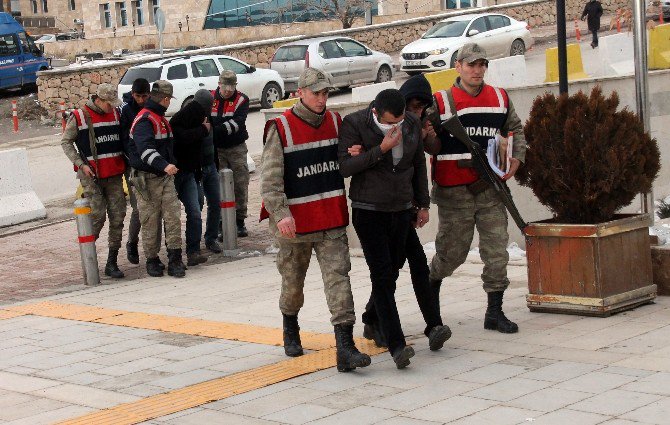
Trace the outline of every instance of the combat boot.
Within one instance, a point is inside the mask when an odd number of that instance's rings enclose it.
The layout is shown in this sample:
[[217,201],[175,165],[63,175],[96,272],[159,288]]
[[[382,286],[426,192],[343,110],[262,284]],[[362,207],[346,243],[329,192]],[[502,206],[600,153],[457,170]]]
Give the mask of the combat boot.
[[410,346],[405,346],[393,353],[392,355],[393,359],[396,364],[397,369],[402,369],[406,367],[410,364],[410,358],[415,355],[414,349]]
[[148,258],[146,261],[146,269],[149,276],[156,277],[162,277],[164,273],[163,272],[164,269],[160,267],[161,263],[158,257],[154,258]]
[[338,324],[334,326],[337,355],[336,353],[337,365],[337,370],[340,372],[347,372],[355,369],[358,367],[365,367],[371,365],[371,360],[368,355],[358,351],[353,340],[353,325]]
[[291,357],[295,357],[303,355],[303,349],[301,345],[297,315],[293,316],[283,314],[283,337],[285,354]]
[[381,331],[378,323],[373,323],[371,324],[364,324],[363,337],[369,340],[374,340],[376,346],[385,348],[388,347],[386,340]]
[[488,292],[487,294],[488,298],[488,305],[485,316],[484,327],[485,329],[496,330],[502,333],[514,333],[518,332],[518,325],[506,318],[506,317],[502,310],[503,297],[504,291]]
[[237,236],[240,237],[246,237],[248,236],[248,232],[246,226],[245,228],[244,219],[238,219],[236,220],[237,228]]
[[205,263],[208,259],[207,257],[201,254],[201,252],[195,252],[187,254],[187,264],[190,268],[190,266],[195,266],[202,263]]
[[429,343],[429,347],[431,351],[436,351],[441,349],[446,341],[451,337],[452,333],[449,327],[445,325],[439,325],[433,327],[430,331],[428,335]]
[[433,302],[435,306],[438,316],[441,316],[440,309],[440,288],[442,283],[442,279],[438,280],[430,279],[429,282],[429,287]]
[[126,246],[127,252],[127,257],[128,261],[132,264],[139,264],[139,260],[138,243],[135,243],[127,242]]
[[104,271],[105,275],[117,279],[123,278],[124,274],[118,267],[117,263],[118,251],[120,250],[110,248],[107,261],[105,267]]
[[185,266],[182,261],[182,249],[181,248],[177,249],[167,249],[168,257],[168,264],[167,269],[168,275],[180,278],[185,276]]

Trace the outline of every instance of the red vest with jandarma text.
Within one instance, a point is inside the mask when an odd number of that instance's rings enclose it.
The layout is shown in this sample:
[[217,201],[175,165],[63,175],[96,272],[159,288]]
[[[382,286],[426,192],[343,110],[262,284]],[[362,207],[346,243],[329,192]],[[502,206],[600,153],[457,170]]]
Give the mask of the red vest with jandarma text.
[[118,111],[115,107],[112,112],[104,114],[98,113],[86,105],[84,108],[91,118],[91,123],[96,139],[96,157],[95,159],[91,150],[89,128],[82,109],[78,109],[73,112],[78,128],[78,136],[76,142],[77,149],[88,161],[89,166],[93,169],[97,177],[102,178],[106,178],[122,174],[124,173],[126,166],[123,154],[123,144],[120,137],[120,119]]
[[151,123],[153,128],[154,138],[159,143],[164,140],[172,138],[172,134],[171,127],[168,121],[165,117],[158,114],[147,108],[143,108],[136,116],[131,126],[130,133],[130,138],[133,135],[135,126],[137,122],[144,118],[148,118],[149,122]]
[[[301,120],[291,109],[274,119],[282,143],[284,154],[284,190],[288,200],[289,208],[296,224],[296,233],[305,234],[348,226],[349,218],[344,181],[339,171],[337,153],[339,129],[341,122],[339,114],[327,110],[320,126],[316,128]],[[261,220],[268,216],[263,206]],[[267,133],[271,120],[265,126],[265,135]]]
[[[502,89],[485,84],[478,96],[472,96],[465,91],[455,86],[450,89],[454,102],[456,112],[468,135],[486,151],[489,139],[494,138],[497,133],[501,132],[503,126],[506,121],[509,104],[508,94]],[[478,172],[472,167],[458,167],[458,160],[472,158],[466,146],[446,131],[438,133],[441,143],[441,148],[438,154],[431,158],[433,179],[439,186],[454,186],[472,184],[480,178]],[[445,121],[453,116],[447,98],[447,91],[442,90],[435,93],[434,96],[440,116],[440,121]]]
[[[223,102],[222,117],[233,117],[235,112],[245,100],[244,96],[237,90],[235,97],[230,99],[224,99]],[[212,90],[211,93],[214,98],[211,111],[211,117],[218,117],[219,105],[220,101],[216,95],[216,90]]]

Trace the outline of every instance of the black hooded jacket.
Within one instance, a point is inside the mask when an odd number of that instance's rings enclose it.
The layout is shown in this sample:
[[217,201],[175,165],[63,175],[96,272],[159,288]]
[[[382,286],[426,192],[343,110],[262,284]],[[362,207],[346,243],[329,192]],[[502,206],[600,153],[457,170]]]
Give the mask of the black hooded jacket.
[[202,149],[202,140],[208,135],[208,131],[203,124],[204,119],[208,116],[209,111],[205,111],[201,105],[194,101],[189,103],[174,115],[170,121],[174,136],[174,153],[177,162],[176,165],[180,171],[199,173],[201,167]]
[[423,74],[419,74],[408,79],[399,89],[399,90],[407,102],[408,101],[415,98],[420,100],[427,105],[431,105],[433,101],[431,87],[429,82]]
[[128,145],[130,129],[135,118],[139,112],[143,107],[137,104],[130,91],[122,95],[122,99],[124,103],[120,106],[120,137],[123,144],[125,156],[129,159],[129,145]]

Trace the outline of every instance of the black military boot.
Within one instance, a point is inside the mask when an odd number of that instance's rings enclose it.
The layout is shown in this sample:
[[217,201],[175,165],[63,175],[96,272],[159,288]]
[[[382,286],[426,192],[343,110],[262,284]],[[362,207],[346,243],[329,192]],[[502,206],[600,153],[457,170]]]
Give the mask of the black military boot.
[[495,292],[491,292],[487,293],[488,299],[488,305],[485,316],[484,327],[485,329],[496,330],[502,333],[514,333],[518,332],[518,325],[506,318],[506,317],[502,310],[503,297],[504,291],[499,291]]
[[376,346],[385,348],[388,347],[386,340],[379,327],[379,323],[373,323],[371,324],[364,324],[363,337],[369,340],[374,340]]
[[410,364],[410,358],[415,355],[414,349],[410,346],[405,346],[395,352],[392,355],[393,359],[396,364],[397,369],[402,369]]
[[166,268],[165,264],[157,257],[156,260],[158,264],[158,267],[160,267],[161,271],[164,271]]
[[432,296],[432,299],[436,307],[436,310],[439,316],[440,315],[440,289],[442,282],[442,280],[436,280],[430,279],[429,282],[430,291]]
[[248,236],[248,232],[246,226],[245,228],[244,219],[238,219],[236,220],[237,228],[237,236],[240,237],[246,237]]
[[127,257],[128,261],[132,264],[139,264],[139,262],[138,243],[135,243],[127,242],[126,246],[127,252]]
[[146,261],[146,266],[147,272],[149,276],[156,277],[162,277],[164,273],[163,272],[164,268],[160,267],[161,263],[158,257],[154,258],[148,258]]
[[348,325],[340,324],[334,326],[337,354],[337,370],[340,372],[347,372],[353,370],[357,367],[365,367],[371,365],[371,360],[368,355],[358,351],[353,340],[353,325]]
[[291,357],[295,357],[303,355],[303,349],[301,345],[297,315],[293,316],[283,314],[283,337],[285,354]]
[[182,261],[182,249],[181,248],[177,249],[168,249],[168,264],[167,269],[168,275],[180,278],[185,276],[185,266]]
[[430,331],[428,335],[429,341],[429,347],[431,351],[436,351],[441,349],[446,341],[451,337],[452,333],[449,327],[445,325],[439,325],[433,327]]
[[124,278],[124,274],[118,267],[117,263],[118,251],[120,250],[110,248],[109,251],[108,257],[104,271],[105,275],[109,276],[116,279]]
[[187,254],[187,264],[189,267],[192,266],[196,266],[202,263],[208,262],[206,261],[209,259],[200,252],[194,252],[192,253]]

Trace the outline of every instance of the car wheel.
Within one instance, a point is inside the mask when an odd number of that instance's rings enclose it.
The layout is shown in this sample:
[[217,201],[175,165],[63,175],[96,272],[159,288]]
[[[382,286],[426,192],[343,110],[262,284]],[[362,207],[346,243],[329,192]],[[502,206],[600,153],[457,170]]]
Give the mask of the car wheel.
[[194,97],[195,96],[188,96],[183,102],[181,106],[182,109],[187,105],[193,101]]
[[525,46],[524,42],[520,39],[517,39],[513,41],[513,42],[510,49],[510,56],[523,55],[525,54]]
[[458,51],[455,51],[452,56],[450,62],[450,68],[455,68],[455,66],[457,59]]
[[377,75],[377,79],[376,77],[375,83],[381,83],[390,81],[392,78],[392,73],[390,67],[387,66],[389,65],[382,65],[379,69]]
[[279,85],[273,82],[270,82],[264,87],[262,92],[261,99],[261,107],[265,109],[272,108],[273,103],[283,99],[283,94]]

